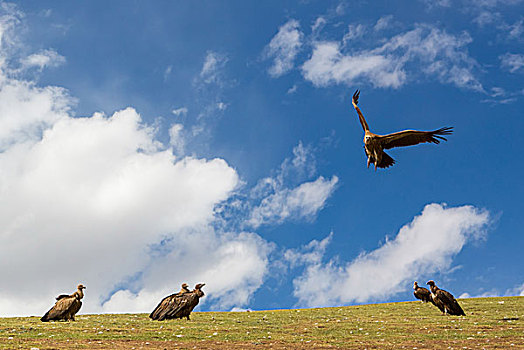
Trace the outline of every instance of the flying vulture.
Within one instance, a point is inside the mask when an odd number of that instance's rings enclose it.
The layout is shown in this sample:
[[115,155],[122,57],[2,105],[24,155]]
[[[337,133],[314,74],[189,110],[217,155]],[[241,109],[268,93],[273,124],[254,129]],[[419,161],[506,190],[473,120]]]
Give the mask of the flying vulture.
[[166,297],[161,301],[149,316],[153,320],[161,321],[167,319],[173,319],[186,317],[190,321],[189,315],[199,302],[199,298],[204,296],[204,292],[200,289],[206,284],[197,284],[194,290],[192,291],[187,290],[187,284],[185,290],[182,284],[182,290],[178,293],[173,294]]
[[56,297],[56,302],[54,306],[41,318],[41,321],[45,322],[53,320],[63,320],[67,321],[71,320],[75,321],[74,317],[76,313],[80,310],[82,304],[81,300],[84,295],[83,291],[86,287],[81,284],[77,285],[77,291],[70,295],[63,294]]
[[418,285],[417,281],[415,281],[413,286],[414,292],[414,296],[418,299],[426,303],[430,302],[436,306],[431,296],[431,294],[429,290],[423,287],[418,286]]
[[439,144],[441,139],[447,141],[447,139],[441,135],[448,135],[452,133],[453,127],[445,127],[432,131],[426,131],[406,130],[385,135],[380,135],[372,133],[362,113],[357,105],[359,97],[360,91],[357,89],[352,98],[352,103],[358,114],[360,122],[365,133],[364,140],[364,144],[365,152],[368,158],[367,164],[368,168],[371,163],[374,163],[375,169],[380,168],[386,168],[394,164],[395,160],[385,153],[383,149],[415,145],[421,143],[427,142]]
[[445,314],[455,315],[460,316],[466,316],[463,310],[460,306],[457,301],[452,294],[444,290],[439,289],[435,284],[433,280],[426,282],[430,287],[432,299],[439,309]]

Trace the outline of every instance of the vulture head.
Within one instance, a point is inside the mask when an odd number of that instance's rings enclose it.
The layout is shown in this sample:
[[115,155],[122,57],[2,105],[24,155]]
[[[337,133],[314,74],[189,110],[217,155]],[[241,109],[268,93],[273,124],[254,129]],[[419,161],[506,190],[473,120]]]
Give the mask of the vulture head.
[[418,284],[416,280],[413,285],[413,289],[416,290],[418,288]]
[[206,284],[204,283],[200,283],[196,285],[195,284],[195,289],[194,291],[199,295],[197,296],[201,297],[205,295],[203,291],[200,289]]
[[435,282],[433,280],[429,280],[426,284],[430,286],[435,286]]
[[180,286],[184,289],[187,289],[189,287],[187,283],[184,283]]
[[84,286],[82,285],[84,284],[79,284],[77,287],[78,290],[82,290],[87,288]]

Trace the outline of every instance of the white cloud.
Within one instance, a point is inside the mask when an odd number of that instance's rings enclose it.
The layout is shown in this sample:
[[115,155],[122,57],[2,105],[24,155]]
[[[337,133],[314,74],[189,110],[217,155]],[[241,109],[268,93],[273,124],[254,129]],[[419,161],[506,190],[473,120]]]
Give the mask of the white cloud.
[[431,9],[435,7],[450,7],[451,5],[451,0],[420,0],[422,1]]
[[184,154],[185,142],[184,138],[182,134],[183,130],[183,124],[175,124],[177,123],[173,124],[169,130],[170,141],[169,141],[171,146],[172,145],[175,152],[175,154],[180,155]]
[[303,34],[299,29],[299,22],[295,20],[289,20],[287,23],[280,27],[278,32],[272,39],[266,48],[266,57],[274,59],[273,64],[268,70],[268,73],[273,77],[278,77],[286,73],[293,68],[295,58],[299,51],[302,45]]
[[172,110],[172,114],[174,114],[176,116],[185,116],[188,112],[188,108],[186,107],[183,107],[179,108]]
[[216,105],[217,109],[221,111],[225,111],[223,110],[227,109],[228,105],[226,103],[222,102],[218,102]]
[[391,15],[385,15],[387,16],[383,16],[378,20],[373,28],[376,32],[377,31],[383,30],[389,27],[393,18],[393,16]]
[[[92,300],[87,310],[98,311],[96,300],[113,288],[115,283],[141,270],[149,259],[146,247],[168,236],[176,237],[182,230],[193,230],[212,221],[214,217],[214,206],[227,198],[238,182],[238,174],[221,159],[206,159],[186,158],[176,161],[170,150],[162,150],[150,128],[142,124],[140,116],[133,109],[125,109],[108,118],[98,115],[88,118],[61,118],[46,130],[41,139],[12,146],[0,154],[0,163],[2,184],[0,202],[5,209],[0,216],[0,223],[4,229],[0,237],[0,267],[5,272],[2,282],[11,287],[14,294],[6,290],[0,291],[0,299],[12,302],[12,306],[2,309],[3,314],[34,313],[35,304],[29,302],[21,308],[15,300],[33,294],[32,286],[38,285],[40,296],[49,299],[62,289],[80,282],[87,284]],[[193,271],[189,266],[184,272],[184,276],[191,276],[195,270],[207,271],[200,262],[194,260]],[[215,243],[214,251],[224,237],[218,234],[209,237],[211,247]],[[222,278],[227,281],[238,276],[215,275],[215,281]],[[232,243],[225,240],[221,244],[225,247]]]
[[322,176],[315,177],[316,169],[315,159],[312,147],[304,146],[300,141],[297,146],[293,148],[293,157],[285,159],[274,176],[261,179],[250,191],[248,200],[246,204],[247,211],[244,225],[255,228],[267,224],[280,224],[287,220],[313,220],[324,207],[328,198],[332,195],[338,182],[338,177],[334,175],[329,179]]
[[69,97],[66,90],[56,87],[49,86],[41,88],[36,86],[31,82],[11,80],[3,78],[0,82],[0,151],[4,150],[13,143],[22,143],[40,136],[44,129],[62,119],[67,118],[69,110],[75,101]]
[[324,206],[327,200],[334,191],[339,178],[333,175],[331,179],[326,179],[320,175],[315,181],[303,183],[295,188],[291,189],[286,188],[279,190],[265,198],[261,201],[260,205],[254,208],[248,221],[250,225],[256,228],[264,224],[280,223],[289,218],[311,220]]
[[[421,215],[414,218],[412,222],[402,227],[396,237],[373,251],[363,253],[350,263],[340,264],[334,259],[325,263],[321,261],[322,254],[315,253],[316,249],[322,253],[325,248],[320,243],[310,247],[310,257],[303,275],[294,280],[295,294],[301,304],[309,306],[320,306],[344,304],[352,302],[366,302],[388,297],[407,288],[410,282],[421,275],[449,269],[453,256],[460,252],[464,245],[474,240],[483,239],[485,226],[490,222],[488,212],[468,206],[450,208],[437,204],[430,204],[425,207]],[[331,293],[324,293],[327,289]]]
[[473,73],[478,65],[476,61],[468,55],[465,46],[473,40],[466,32],[459,36],[454,36],[434,27],[421,25],[410,31],[393,36],[384,44],[373,49],[355,50],[344,53],[340,43],[331,41],[314,42],[311,58],[303,64],[302,71],[304,78],[321,87],[336,84],[353,85],[363,81],[368,82],[377,87],[385,88],[389,87],[397,88],[405,84],[408,78],[415,79],[421,70],[425,76],[434,77],[444,83],[448,83],[464,88],[482,91],[482,86]]
[[164,81],[168,81],[167,80],[171,74],[172,70],[172,65],[168,65],[164,72]]
[[502,67],[506,68],[512,73],[514,73],[524,68],[524,55],[522,54],[517,54],[507,53],[498,57],[501,61]]
[[287,94],[292,94],[296,93],[298,88],[296,84],[295,84],[290,88],[288,89]]
[[524,19],[520,19],[520,20],[509,26],[509,37],[513,39],[521,39],[524,32]]
[[349,42],[358,39],[364,36],[364,35],[366,31],[366,27],[364,25],[360,24],[355,24],[357,25],[350,24],[349,26],[348,24],[348,29],[347,33],[344,34],[342,41],[345,46]]
[[207,84],[215,83],[220,85],[223,83],[221,77],[221,73],[223,69],[228,61],[228,59],[226,56],[216,52],[208,51],[206,55],[199,77],[201,81]]
[[480,27],[484,27],[490,24],[499,22],[500,20],[501,14],[497,12],[487,11],[482,11],[481,13],[476,16],[473,20],[474,24],[475,23]]
[[179,290],[180,284],[186,282],[192,285],[201,282],[207,283],[204,289],[206,295],[202,302],[212,304],[215,308],[226,309],[247,305],[251,296],[260,287],[267,272],[268,255],[274,247],[254,233],[229,233],[218,235],[211,227],[200,230],[178,235],[166,244],[169,250],[168,254],[154,260],[144,271],[146,277],[142,281],[143,287],[137,292],[133,292],[127,289],[123,289],[112,295],[111,299],[103,304],[103,311],[114,312],[125,310],[132,312],[144,312],[152,310],[157,303],[165,296]]
[[34,67],[42,71],[45,68],[58,66],[62,64],[66,61],[65,57],[59,54],[53,50],[43,50],[39,52],[26,57],[21,60],[22,67],[25,69],[33,68]]
[[[51,86],[40,87],[34,82],[17,80],[15,75],[6,75],[9,50],[1,50],[0,71],[0,204],[3,208],[0,215],[0,268],[3,272],[0,290],[0,315],[41,315],[49,308],[57,294],[71,292],[80,281],[87,286],[82,312],[119,311],[148,311],[165,293],[178,288],[182,282],[205,282],[209,302],[215,307],[243,307],[261,284],[267,271],[268,257],[273,246],[254,233],[216,230],[215,225],[217,205],[228,199],[240,183],[238,173],[222,159],[206,159],[194,157],[175,158],[173,150],[157,140],[154,128],[143,122],[141,116],[132,108],[123,109],[108,117],[99,113],[89,117],[72,117],[70,110],[75,101],[64,89]],[[175,149],[184,147],[182,123],[170,126],[170,143]],[[203,79],[211,79],[223,60],[209,55],[201,75]],[[16,30],[6,30],[7,19],[4,15],[0,20],[0,45],[15,41]],[[49,67],[51,62],[35,60],[30,64],[43,68]]]
[[318,35],[318,34],[326,24],[327,22],[325,18],[323,17],[318,17],[315,21],[311,28],[312,30],[312,34],[313,36]]

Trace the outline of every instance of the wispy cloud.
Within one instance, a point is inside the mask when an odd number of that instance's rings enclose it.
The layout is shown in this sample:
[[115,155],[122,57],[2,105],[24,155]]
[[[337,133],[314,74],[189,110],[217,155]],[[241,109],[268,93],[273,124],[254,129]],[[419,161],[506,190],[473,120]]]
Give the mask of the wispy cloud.
[[422,213],[411,222],[400,229],[397,236],[373,251],[363,253],[350,263],[340,264],[335,258],[323,263],[322,258],[325,247],[329,241],[313,242],[301,251],[295,251],[291,253],[306,255],[304,274],[294,280],[295,294],[301,305],[314,306],[323,306],[344,304],[352,302],[365,302],[389,297],[393,294],[406,289],[410,282],[421,275],[449,269],[453,256],[460,252],[466,243],[484,238],[485,229],[490,220],[488,212],[469,206],[449,208],[439,204],[430,204],[425,207]]
[[176,116],[183,116],[187,114],[188,112],[188,108],[186,107],[182,107],[172,110],[172,114],[174,114]]
[[506,53],[506,54],[499,56],[499,58],[501,62],[502,67],[507,69],[512,73],[514,73],[520,71],[524,68],[524,54],[518,54]]
[[483,91],[483,87],[475,76],[475,71],[478,67],[478,63],[470,57],[465,47],[472,41],[471,37],[466,33],[456,36],[431,26],[421,25],[412,30],[390,37],[383,45],[371,49],[357,50],[345,50],[340,42],[328,41],[314,42],[311,58],[302,65],[303,78],[310,81],[316,86],[326,86],[334,84],[343,84],[352,85],[361,81],[366,81],[377,87],[386,88],[390,87],[397,88],[403,85],[410,79],[420,78],[420,71],[427,77],[433,77],[444,83],[452,84],[461,88]]
[[363,37],[366,31],[366,27],[362,24],[350,24],[347,31],[344,35],[342,41],[343,45],[347,45],[348,43],[349,42],[359,38]]
[[228,61],[227,56],[213,51],[208,51],[205,58],[202,68],[199,74],[199,81],[208,84],[214,83],[219,85],[223,83],[221,79],[222,71]]
[[378,19],[374,27],[372,28],[376,31],[380,31],[385,29],[389,27],[393,18],[393,16],[391,15],[387,15]]
[[278,77],[290,71],[293,67],[295,58],[302,46],[303,34],[299,29],[300,26],[298,21],[292,19],[282,26],[280,27],[278,32],[271,40],[265,50],[265,56],[273,60],[272,66],[268,69],[268,73],[273,77]]

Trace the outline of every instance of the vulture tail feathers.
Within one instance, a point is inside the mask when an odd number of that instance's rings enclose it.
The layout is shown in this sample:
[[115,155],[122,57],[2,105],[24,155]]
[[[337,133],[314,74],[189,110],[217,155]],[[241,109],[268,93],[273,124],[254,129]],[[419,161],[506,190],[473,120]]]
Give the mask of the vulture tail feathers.
[[379,164],[377,164],[377,167],[382,168],[387,168],[394,165],[395,164],[395,160],[386,153],[384,152],[382,152],[382,156],[381,160]]

